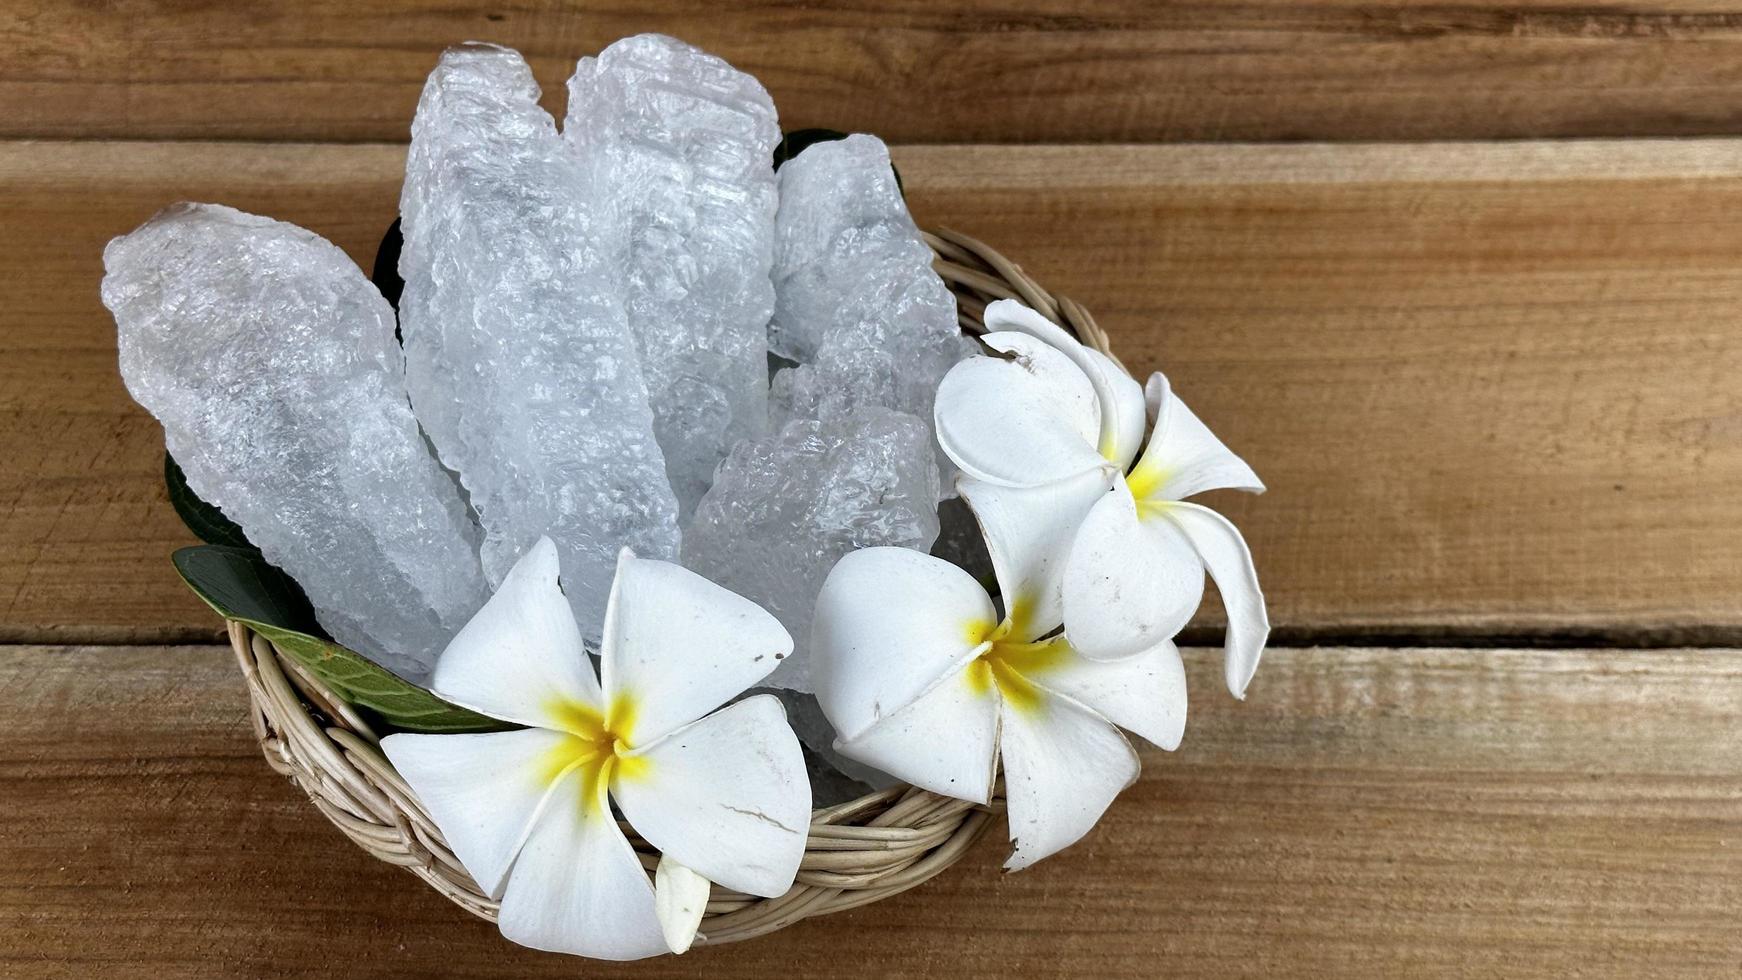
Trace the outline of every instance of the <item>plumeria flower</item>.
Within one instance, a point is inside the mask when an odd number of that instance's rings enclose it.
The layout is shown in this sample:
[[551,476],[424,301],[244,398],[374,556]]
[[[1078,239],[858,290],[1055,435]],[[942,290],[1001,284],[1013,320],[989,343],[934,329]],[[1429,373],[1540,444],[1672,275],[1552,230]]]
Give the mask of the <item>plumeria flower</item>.
[[[526,728],[497,734],[393,734],[381,742],[388,757],[428,810],[462,864],[484,890],[501,900],[499,924],[504,937],[534,948],[622,960],[687,949],[706,903],[709,880],[748,894],[776,897],[790,889],[806,844],[812,798],[801,751],[777,698],[757,695],[713,711],[768,674],[794,645],[778,621],[754,604],[677,565],[621,554],[606,610],[597,677],[558,581],[558,551],[543,538],[512,568],[493,597],[457,635],[436,663],[431,689],[456,704]],[[631,826],[663,855],[654,887],[613,815],[612,802]]]
[[[1138,756],[1119,729],[1126,729],[1167,750],[1178,747],[1186,712],[1184,671],[1178,651],[1167,637],[1130,657],[1105,663],[1083,657],[1058,630],[1062,616],[1058,589],[1051,586],[1066,543],[1029,532],[1062,526],[1049,515],[1058,498],[1044,489],[1003,487],[973,480],[958,484],[981,523],[1005,608],[1001,611],[975,578],[951,563],[905,548],[872,548],[848,554],[832,569],[817,600],[812,641],[820,704],[838,733],[837,751],[926,789],[983,804],[990,800],[1001,755],[1014,851],[1005,868],[1023,868],[1079,840],[1139,772]],[[1099,481],[1098,472],[1077,479]]]
[[[970,481],[1043,493],[1050,502],[1044,513],[1057,525],[1030,529],[1037,537],[1064,543],[1068,558],[1055,568],[1067,631],[1080,654],[1100,661],[1136,655],[1182,629],[1201,602],[1206,570],[1217,583],[1228,613],[1225,670],[1229,690],[1242,697],[1259,661],[1270,628],[1249,550],[1237,529],[1219,514],[1184,498],[1220,487],[1262,492],[1263,485],[1247,464],[1225,447],[1174,393],[1158,372],[1143,389],[1110,358],[1078,342],[1053,322],[1011,299],[987,306],[985,344],[1003,356],[972,358],[953,369],[941,384],[934,414],[940,445]],[[1145,420],[1154,420],[1146,447],[1143,443]]]

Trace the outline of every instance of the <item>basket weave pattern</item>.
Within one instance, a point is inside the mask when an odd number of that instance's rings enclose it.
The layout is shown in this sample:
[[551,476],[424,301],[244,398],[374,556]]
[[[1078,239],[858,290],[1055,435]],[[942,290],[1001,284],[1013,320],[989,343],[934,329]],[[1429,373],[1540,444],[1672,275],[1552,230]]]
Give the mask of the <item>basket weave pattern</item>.
[[[380,860],[408,868],[457,905],[494,923],[499,905],[479,888],[450,850],[434,822],[379,749],[380,733],[295,661],[240,623],[229,623],[229,636],[249,689],[255,733],[269,765],[303,789],[318,809],[355,843]],[[957,862],[990,825],[1002,800],[986,807],[902,785],[813,813],[806,850],[793,888],[778,898],[760,898],[714,886],[696,943],[716,945],[755,937],[807,918],[864,905],[915,887]],[[957,298],[962,329],[981,334],[984,307],[994,299],[1017,298],[1072,331],[1087,344],[1110,355],[1105,335],[1084,310],[1070,299],[1052,296],[996,251],[966,236],[943,230],[924,236],[936,255],[935,268]],[[650,873],[657,862],[657,853],[624,824],[624,830]]]

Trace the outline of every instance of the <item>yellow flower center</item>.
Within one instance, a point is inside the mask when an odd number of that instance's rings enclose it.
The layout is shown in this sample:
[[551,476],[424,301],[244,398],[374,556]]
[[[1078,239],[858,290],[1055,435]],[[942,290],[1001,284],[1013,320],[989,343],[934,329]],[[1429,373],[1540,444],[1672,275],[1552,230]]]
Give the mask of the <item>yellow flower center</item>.
[[1167,481],[1169,474],[1164,467],[1150,459],[1146,454],[1126,477],[1127,486],[1138,503],[1141,512],[1151,496],[1156,494]]
[[1062,635],[1040,641],[1021,641],[1014,638],[1019,635],[1017,625],[1024,617],[1023,603],[1013,603],[1011,615],[995,627],[983,622],[969,624],[967,634],[974,646],[987,646],[968,667],[965,673],[966,682],[976,694],[989,694],[995,686],[1005,704],[1015,710],[1032,713],[1045,710],[1045,693],[1030,679],[1063,663],[1073,652]]
[[1160,492],[1174,473],[1147,453],[1126,476],[1126,484],[1134,499],[1138,521],[1153,520],[1161,515],[1174,502],[1161,496]]
[[636,701],[625,693],[616,696],[604,715],[590,705],[564,700],[550,706],[557,728],[565,734],[565,740],[548,752],[541,768],[547,782],[553,782],[579,769],[584,814],[608,814],[608,790],[614,780],[642,778],[650,765],[645,757],[633,755],[634,744],[632,739],[637,713]]

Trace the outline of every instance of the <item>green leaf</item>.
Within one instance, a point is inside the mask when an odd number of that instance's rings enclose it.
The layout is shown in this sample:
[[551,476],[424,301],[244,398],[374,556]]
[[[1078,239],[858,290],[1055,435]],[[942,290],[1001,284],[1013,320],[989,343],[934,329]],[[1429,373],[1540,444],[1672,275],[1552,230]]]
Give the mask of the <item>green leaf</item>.
[[325,637],[302,590],[286,573],[266,562],[257,550],[223,545],[206,545],[179,549],[173,556],[175,567],[188,586],[221,616],[247,625],[304,666],[346,702],[371,711],[395,729],[420,732],[470,732],[502,730],[513,727],[445,701]]
[[[773,166],[777,171],[783,164],[814,144],[845,139],[849,134],[841,131],[825,128],[806,128],[787,132],[776,146],[773,155]],[[891,162],[891,169],[901,193],[905,198],[905,189],[899,170]]]
[[184,523],[198,538],[211,544],[250,548],[254,547],[241,528],[227,517],[219,508],[204,501],[187,484],[185,475],[173,457],[166,451],[164,455],[164,476],[170,502]]

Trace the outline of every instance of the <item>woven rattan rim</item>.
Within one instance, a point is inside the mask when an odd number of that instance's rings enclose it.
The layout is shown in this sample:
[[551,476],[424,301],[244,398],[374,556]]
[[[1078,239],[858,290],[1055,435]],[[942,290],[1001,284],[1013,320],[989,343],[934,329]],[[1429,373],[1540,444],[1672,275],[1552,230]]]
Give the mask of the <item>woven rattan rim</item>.
[[[407,868],[465,910],[494,923],[499,905],[476,885],[447,846],[433,821],[378,748],[379,736],[368,723],[295,661],[241,623],[229,623],[229,636],[249,689],[255,733],[269,765],[301,787],[327,819],[376,859]],[[806,851],[793,888],[780,898],[759,898],[714,886],[697,942],[715,945],[753,938],[804,919],[865,905],[920,885],[959,860],[986,830],[1002,806],[999,798],[988,808],[903,785],[813,813]],[[958,299],[960,326],[969,333],[981,334],[984,306],[996,299],[1015,297],[1069,329],[1088,344],[1110,355],[1106,337],[1089,314],[1073,301],[1050,294],[994,249],[962,234],[941,230],[924,236],[936,255],[935,268]],[[624,829],[651,873],[657,854],[625,825]]]

